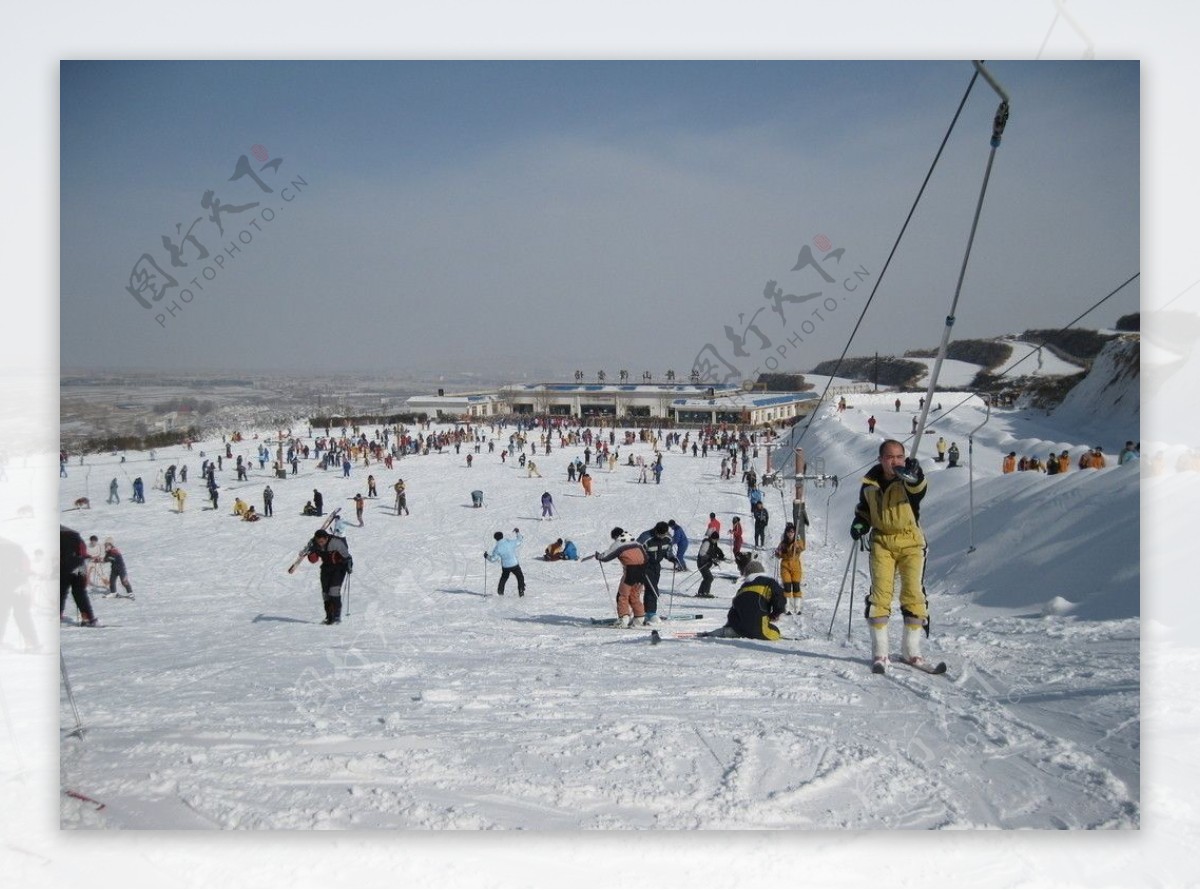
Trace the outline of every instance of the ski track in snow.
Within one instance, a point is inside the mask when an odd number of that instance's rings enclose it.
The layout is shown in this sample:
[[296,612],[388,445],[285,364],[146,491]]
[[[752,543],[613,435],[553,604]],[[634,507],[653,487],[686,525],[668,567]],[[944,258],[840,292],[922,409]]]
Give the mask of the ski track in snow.
[[[1021,429],[1022,412],[996,415],[975,442],[976,552],[966,555],[966,472],[924,460],[931,487],[922,513],[930,540],[931,657],[950,663],[947,676],[928,676],[897,665],[883,678],[869,674],[862,601],[869,584],[864,555],[846,586],[831,636],[827,632],[851,552],[847,529],[858,483],[888,425],[907,424],[919,394],[904,394],[905,412],[890,416],[893,393],[857,396],[843,417],[828,411],[802,444],[843,479],[838,491],[810,486],[804,617],[782,617],[783,642],[673,638],[671,634],[719,627],[736,585],[718,578],[713,601],[667,594],[695,590],[695,577],[664,572],[661,614],[703,613],[705,619],[664,625],[662,645],[650,646],[647,631],[585,626],[589,617],[610,616],[620,568],[536,559],[558,535],[575,539],[582,557],[605,545],[614,524],[640,533],[659,519],[678,518],[690,533],[689,570],[709,510],[721,519],[726,550],[731,516],[749,518],[743,485],[717,477],[720,457],[665,452],[663,484],[638,484],[635,468],[597,469],[592,498],[565,479],[565,466],[583,447],[537,453],[541,480],[483,450],[470,469],[453,449],[354,471],[350,480],[305,461],[298,477],[275,481],[255,469],[249,483],[225,482],[220,512],[200,511],[201,488],[193,482],[186,512],[175,515],[164,492],[148,490],[146,505],[96,503],[90,512],[62,514],[82,532],[113,536],[128,560],[137,600],[95,599],[105,629],[62,628],[62,645],[86,730],[81,740],[63,698],[62,782],[106,803],[103,811],[63,796],[63,828],[390,829],[1136,828],[1139,824],[1140,704],[1137,534],[1127,548],[1115,534],[1101,575],[1073,563],[1080,590],[1030,586],[1027,560],[1049,565],[1072,545],[1053,518],[1137,509],[1136,467],[1085,474],[999,476],[999,461]],[[284,571],[318,523],[297,513],[315,486],[348,514],[371,471],[383,496],[368,500],[363,527],[346,527],[356,566],[348,587],[350,613],[339,627],[322,627],[315,566]],[[197,478],[201,450],[215,457],[218,442],[142,455],[90,457],[92,494],[123,469],[152,483],[157,468],[184,462]],[[500,567],[483,561],[493,531],[521,527],[528,597],[493,595]],[[276,517],[248,525],[226,515],[236,493],[255,503],[268,480],[276,490]],[[970,408],[933,422],[928,448],[942,431],[963,445],[982,413]],[[768,557],[790,511],[788,500],[768,489]],[[411,516],[394,516],[389,486],[400,476],[408,483]],[[559,518],[539,521],[538,498],[544,489],[554,494]],[[61,484],[62,506],[84,492],[82,473]],[[1057,594],[1079,611],[1041,613]],[[483,488],[486,507],[471,509],[469,490]],[[1089,618],[1088,586],[1105,612]],[[868,437],[864,418],[874,412],[881,428]],[[893,648],[899,649],[899,615],[893,615]],[[619,452],[650,455],[648,443]],[[1107,577],[1125,563],[1128,577]]]

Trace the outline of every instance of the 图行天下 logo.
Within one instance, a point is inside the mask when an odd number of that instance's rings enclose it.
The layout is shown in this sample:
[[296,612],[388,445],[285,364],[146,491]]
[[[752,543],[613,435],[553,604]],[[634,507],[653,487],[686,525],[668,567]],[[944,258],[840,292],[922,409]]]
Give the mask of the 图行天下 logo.
[[133,263],[125,289],[142,309],[155,313],[153,319],[165,330],[168,321],[177,318],[199,293],[206,291],[235,260],[244,258],[256,234],[262,234],[283,207],[290,205],[309,185],[303,176],[286,177],[280,173],[284,158],[273,158],[263,145],[255,143],[250,152],[258,163],[254,164],[246,154],[240,155],[227,182],[232,184],[233,196],[210,189],[203,190],[198,201],[203,213],[186,222],[176,222],[171,231],[161,236],[161,248],[158,252],[146,251]]
[[796,293],[787,293],[777,280],[767,280],[761,295],[769,306],[760,306],[751,313],[738,312],[736,325],[724,324],[725,338],[729,345],[724,352],[713,342],[705,343],[694,358],[690,378],[697,383],[726,384],[736,380],[753,381],[761,373],[778,371],[786,360],[796,365],[795,353],[858,288],[861,282],[872,276],[865,266],[844,264],[845,247],[836,247],[827,235],[820,234],[811,239],[820,256],[807,243],[800,249],[797,261],[790,271],[804,274]]

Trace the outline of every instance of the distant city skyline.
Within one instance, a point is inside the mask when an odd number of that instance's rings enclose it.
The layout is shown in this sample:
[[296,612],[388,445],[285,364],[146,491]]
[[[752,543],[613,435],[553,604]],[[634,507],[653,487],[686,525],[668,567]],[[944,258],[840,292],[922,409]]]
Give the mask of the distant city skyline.
[[[61,366],[97,370],[115,366],[309,373],[330,369],[492,373],[525,368],[691,372],[694,363],[723,378],[777,370],[802,371],[840,354],[973,74],[971,62],[67,62],[61,65]],[[1139,67],[1137,62],[998,62],[988,68],[1013,98],[1011,118],[995,160],[962,292],[953,338],[992,337],[1038,327],[1060,327],[1139,268]],[[893,353],[936,346],[956,282],[988,155],[997,95],[979,79],[849,354]],[[1135,284],[1082,325],[1103,328],[1139,306]]]

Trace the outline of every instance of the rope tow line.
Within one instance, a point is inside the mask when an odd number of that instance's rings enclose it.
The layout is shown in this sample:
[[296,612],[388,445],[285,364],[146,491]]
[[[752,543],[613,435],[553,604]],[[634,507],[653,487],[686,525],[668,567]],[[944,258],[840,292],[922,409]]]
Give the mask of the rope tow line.
[[975,69],[988,83],[999,96],[1001,100],[994,117],[988,158],[959,274],[949,312],[946,317],[942,340],[930,375],[923,406],[920,411],[917,427],[908,456],[916,457],[920,446],[928,416],[936,390],[937,380],[946,355],[957,308],[993,165],[996,151],[1000,144],[1008,118],[1010,105],[1008,95],[987,70],[981,61],[974,61]]
[[832,383],[832,379],[836,376],[871,305],[920,202],[927,186],[955,127],[980,72],[977,67],[966,89],[912,204],[863,308],[838,359],[821,395],[795,441],[793,447],[798,447],[816,416],[820,407],[824,402]]

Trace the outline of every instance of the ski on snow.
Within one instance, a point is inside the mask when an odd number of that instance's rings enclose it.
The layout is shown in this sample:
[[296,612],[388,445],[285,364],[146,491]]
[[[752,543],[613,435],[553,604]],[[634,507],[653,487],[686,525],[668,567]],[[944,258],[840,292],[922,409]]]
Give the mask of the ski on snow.
[[105,804],[89,796],[71,789],[64,789],[64,792],[67,796],[85,803],[93,805],[96,811],[105,809]]
[[[602,627],[610,627],[624,629],[638,629],[646,627],[646,625],[637,625],[623,626],[616,623],[615,619],[610,617],[604,618],[598,618],[594,617],[589,619],[590,625]],[[699,620],[708,616],[699,613],[692,615],[684,615],[668,617],[660,617],[659,621],[663,624],[668,624],[672,622]]]
[[[890,665],[900,665],[932,675],[941,675],[947,673],[947,664],[943,661],[933,664],[927,662],[923,662],[914,664],[901,659],[887,662]],[[871,666],[872,673],[879,674],[886,674],[887,672],[885,665],[876,663]]]

